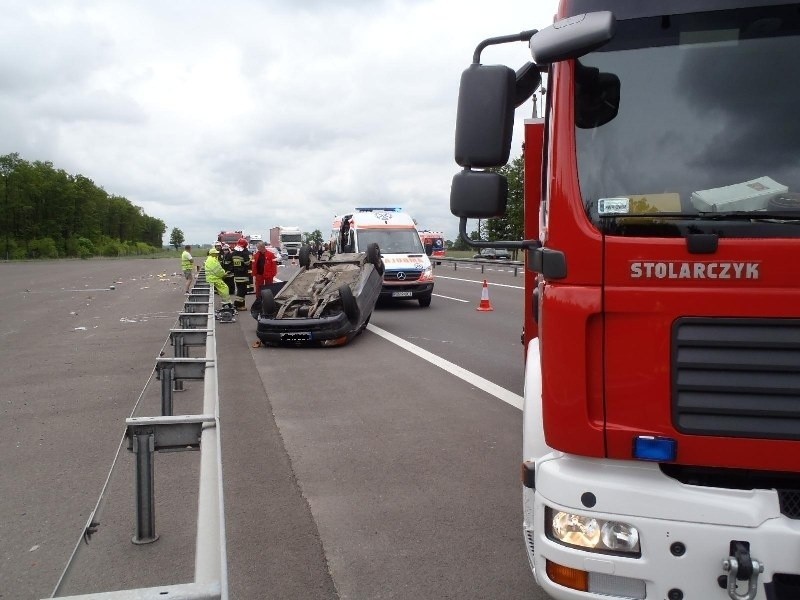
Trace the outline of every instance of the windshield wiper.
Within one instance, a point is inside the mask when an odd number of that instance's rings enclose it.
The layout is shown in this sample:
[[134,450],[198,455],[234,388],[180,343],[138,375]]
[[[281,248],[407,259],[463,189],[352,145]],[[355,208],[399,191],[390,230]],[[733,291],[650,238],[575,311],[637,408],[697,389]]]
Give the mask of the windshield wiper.
[[800,211],[729,211],[725,212],[701,212],[693,217],[705,220],[748,220],[762,222],[785,222],[789,221],[794,222],[800,222]]
[[615,213],[599,215],[601,220],[633,220],[650,219],[654,221],[663,220],[703,220],[722,221],[726,220],[737,221],[748,220],[762,222],[800,222],[800,210],[796,211],[736,211],[714,212],[696,212],[688,213],[670,212],[648,213],[633,213],[627,214]]

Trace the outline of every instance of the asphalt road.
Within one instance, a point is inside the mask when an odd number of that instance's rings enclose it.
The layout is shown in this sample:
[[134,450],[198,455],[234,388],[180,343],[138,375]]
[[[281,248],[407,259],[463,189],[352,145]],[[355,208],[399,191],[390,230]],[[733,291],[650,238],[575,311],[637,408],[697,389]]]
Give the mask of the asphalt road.
[[[132,414],[158,414],[157,395],[140,398],[184,298],[180,280],[172,275],[176,261],[144,260],[50,261],[0,264],[0,347],[2,351],[0,445],[3,467],[0,471],[0,597],[17,600],[49,597],[68,560],[114,462],[124,429],[124,419]],[[73,593],[103,589],[111,575],[114,590],[160,583],[160,578],[191,578],[193,567],[193,546],[168,533],[193,530],[196,499],[196,455],[174,454],[174,462],[159,461],[157,488],[177,487],[186,493],[159,495],[159,514],[171,517],[159,519],[164,535],[142,553],[130,541],[133,532],[132,455],[123,449],[116,466],[101,531],[93,544],[81,547],[79,566],[63,591]],[[124,567],[109,568],[108,560],[88,560],[96,555],[101,559],[115,557]],[[93,551],[104,546],[114,549],[113,554]]]
[[[414,304],[379,306],[367,331],[345,348],[252,348],[256,322],[244,314],[237,323],[217,325],[230,598],[544,598],[529,573],[522,541],[518,469],[521,446],[521,411],[446,369],[453,362],[519,395],[522,389],[521,280],[506,273],[452,273],[440,267],[432,307],[422,310]],[[146,384],[184,299],[175,261],[143,260],[1,264],[0,335],[4,368],[0,377],[3,392],[0,447],[5,463],[0,473],[0,598],[46,598],[54,588],[110,470],[111,474],[100,531],[81,549],[60,595],[184,582],[192,579],[198,453],[173,453],[156,456],[157,543],[133,546],[132,455],[123,449],[114,463],[127,415],[158,414],[159,390]],[[186,382],[186,392],[176,396],[176,412],[197,413],[199,384]],[[476,312],[483,277],[491,280],[492,313]],[[388,340],[383,332],[431,353],[430,357]]]

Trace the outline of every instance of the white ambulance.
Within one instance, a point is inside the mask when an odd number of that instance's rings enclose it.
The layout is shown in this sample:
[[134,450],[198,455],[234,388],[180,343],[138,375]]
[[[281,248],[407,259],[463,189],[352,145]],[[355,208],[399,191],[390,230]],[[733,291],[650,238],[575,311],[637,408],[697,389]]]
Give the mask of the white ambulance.
[[337,253],[354,252],[365,252],[370,243],[378,243],[385,267],[380,298],[405,299],[416,299],[421,307],[428,307],[431,303],[434,280],[432,264],[424,249],[413,219],[399,208],[373,207],[360,207],[351,213],[335,217],[329,244],[331,249]]

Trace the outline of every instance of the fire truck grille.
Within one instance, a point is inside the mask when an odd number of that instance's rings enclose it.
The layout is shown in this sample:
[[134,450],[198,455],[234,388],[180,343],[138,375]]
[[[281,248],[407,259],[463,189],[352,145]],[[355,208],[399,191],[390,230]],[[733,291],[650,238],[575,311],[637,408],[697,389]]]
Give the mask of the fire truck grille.
[[800,519],[800,490],[778,490],[781,513],[786,516],[792,519]]
[[687,485],[729,489],[751,490],[755,489],[764,490],[776,490],[781,514],[792,519],[800,519],[800,475],[794,472],[776,471],[762,471],[746,469],[734,469],[683,465],[672,463],[660,463],[659,467],[664,474]]
[[800,439],[800,319],[737,319],[681,318],[673,325],[672,366],[672,405],[673,421],[677,430],[686,434],[795,440]]

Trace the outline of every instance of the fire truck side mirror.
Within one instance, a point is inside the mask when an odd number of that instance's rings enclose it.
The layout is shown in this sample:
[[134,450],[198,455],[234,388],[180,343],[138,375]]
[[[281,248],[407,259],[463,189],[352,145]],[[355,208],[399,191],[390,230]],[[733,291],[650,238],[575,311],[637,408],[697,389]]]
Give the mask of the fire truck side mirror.
[[483,219],[504,216],[506,209],[508,190],[508,184],[505,177],[496,173],[485,171],[473,171],[465,169],[453,177],[451,189],[450,204],[451,213],[455,216],[461,218]]
[[468,168],[477,168],[500,167],[509,161],[516,97],[516,75],[513,70],[503,65],[490,65],[472,64],[462,73],[459,91],[455,139],[455,160],[458,165]]
[[561,20],[546,28],[535,33],[530,40],[531,55],[537,64],[550,64],[556,62],[580,57],[602,46],[612,39],[615,32],[616,20],[613,13],[609,11],[602,11],[583,14]]

